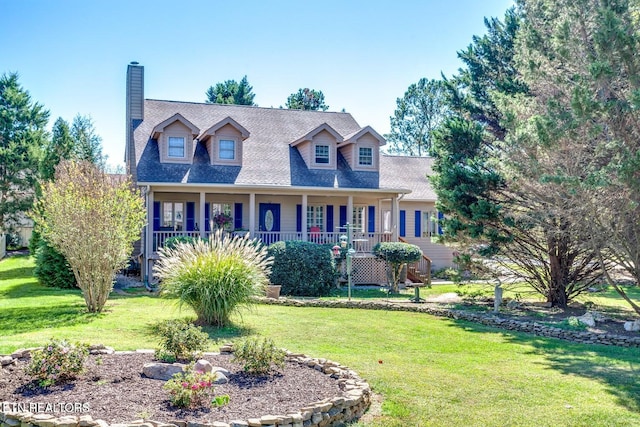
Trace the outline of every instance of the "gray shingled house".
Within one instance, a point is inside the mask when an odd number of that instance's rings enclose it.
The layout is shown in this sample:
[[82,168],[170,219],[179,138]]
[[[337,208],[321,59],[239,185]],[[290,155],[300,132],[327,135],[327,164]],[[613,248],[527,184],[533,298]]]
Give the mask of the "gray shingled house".
[[431,159],[425,158],[386,155],[379,150],[385,143],[385,139],[369,126],[361,127],[349,113],[309,111],[144,99],[144,67],[132,62],[127,71],[126,118],[127,122],[126,169],[146,197],[148,222],[137,250],[145,259],[142,269],[148,273],[158,247],[169,237],[178,235],[207,236],[212,230],[221,227],[233,232],[250,234],[268,243],[280,240],[299,240],[334,243],[345,233],[344,224],[349,223],[354,228],[352,237],[356,251],[354,283],[381,283],[385,281],[384,269],[369,253],[376,242],[403,240],[420,246],[426,257],[418,268],[450,266],[452,256],[449,248],[432,242],[432,238],[439,233],[434,193],[426,177],[431,167]]

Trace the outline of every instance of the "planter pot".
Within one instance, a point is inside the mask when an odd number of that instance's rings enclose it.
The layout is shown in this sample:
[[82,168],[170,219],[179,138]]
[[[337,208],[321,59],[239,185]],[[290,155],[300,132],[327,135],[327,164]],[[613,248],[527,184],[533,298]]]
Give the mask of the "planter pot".
[[280,295],[281,287],[281,285],[268,285],[266,291],[266,296],[267,298],[278,299]]

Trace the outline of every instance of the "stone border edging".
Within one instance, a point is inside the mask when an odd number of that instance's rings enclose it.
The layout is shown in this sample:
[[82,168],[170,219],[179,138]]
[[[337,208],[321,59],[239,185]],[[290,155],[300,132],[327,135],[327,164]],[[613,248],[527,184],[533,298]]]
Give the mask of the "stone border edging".
[[350,301],[334,300],[299,300],[290,298],[269,299],[261,296],[257,301],[264,304],[303,307],[341,308],[355,308],[359,309],[421,312],[440,317],[465,320],[485,325],[514,331],[530,333],[539,336],[558,338],[577,343],[610,345],[624,347],[640,347],[640,336],[634,337],[607,333],[598,334],[587,331],[575,331],[562,329],[536,322],[501,318],[491,314],[480,314],[462,310],[450,309],[427,303],[406,303],[401,304],[392,302],[354,300]]
[[[0,427],[166,427],[338,427],[359,419],[371,405],[371,390],[369,384],[354,371],[328,359],[309,357],[303,354],[287,352],[287,361],[297,363],[328,375],[337,381],[342,391],[341,395],[316,402],[302,408],[297,412],[284,415],[267,415],[246,420],[235,420],[228,423],[215,421],[210,423],[201,424],[189,421],[177,420],[166,423],[141,419],[126,423],[109,424],[101,419],[94,420],[90,415],[68,415],[57,417],[48,413],[34,413],[26,411],[12,411],[13,402],[0,402]],[[93,345],[90,354],[123,354],[139,352],[150,352],[154,350],[116,351],[102,345]],[[8,356],[0,356],[6,362],[11,358],[10,363],[3,362],[2,366],[10,364],[16,359],[29,358],[33,348],[28,349],[20,349]],[[231,346],[221,346],[220,353],[230,353]],[[204,355],[211,355],[216,353],[205,353]]]

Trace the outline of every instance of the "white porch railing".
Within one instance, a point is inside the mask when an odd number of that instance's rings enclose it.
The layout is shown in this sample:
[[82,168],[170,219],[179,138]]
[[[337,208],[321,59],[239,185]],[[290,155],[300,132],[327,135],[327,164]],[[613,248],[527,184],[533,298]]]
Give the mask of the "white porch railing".
[[[390,241],[391,237],[390,233],[383,233],[353,232],[351,240],[354,249],[357,255],[369,254],[374,246],[378,243],[384,241]],[[271,244],[279,241],[304,240],[304,233],[286,231],[274,232],[259,231],[250,233],[250,238],[257,238],[266,244]],[[166,239],[177,236],[183,236],[200,237],[200,231],[153,231],[153,249],[154,251],[163,246]],[[346,234],[341,232],[306,232],[306,240],[312,242],[320,244],[339,244],[341,236]],[[248,232],[244,231],[238,231],[233,234],[243,236]],[[211,232],[206,232],[205,235],[207,239]]]
[[159,248],[164,246],[164,242],[169,238],[173,237],[182,236],[199,237],[201,232],[197,231],[153,231],[153,251],[157,251]]

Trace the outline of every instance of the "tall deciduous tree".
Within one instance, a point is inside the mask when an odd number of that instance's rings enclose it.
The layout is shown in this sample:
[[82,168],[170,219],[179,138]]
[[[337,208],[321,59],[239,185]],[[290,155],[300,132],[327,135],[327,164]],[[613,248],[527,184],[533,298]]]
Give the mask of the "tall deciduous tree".
[[330,107],[325,104],[324,95],[322,91],[306,88],[301,88],[297,92],[290,95],[287,99],[286,108],[290,109],[315,110],[325,111]]
[[14,73],[4,74],[0,77],[0,232],[11,229],[19,219],[20,215],[29,210],[32,206],[37,179],[40,150],[48,137],[45,129],[49,115],[42,105],[32,101],[28,92],[22,88],[18,81],[18,75]]
[[205,102],[210,103],[245,105],[253,106],[255,95],[253,92],[253,88],[248,82],[246,74],[239,83],[234,80],[229,80],[218,83],[214,86],[210,86],[206,93],[207,98]]
[[132,189],[130,181],[116,182],[107,174],[90,162],[62,161],[57,167],[54,181],[44,183],[42,190],[43,194],[36,204],[33,214],[42,237],[64,255],[70,265],[90,312],[101,312],[113,287],[113,279],[116,272],[127,265],[132,244],[138,239],[145,220],[144,202],[137,190]]
[[384,137],[390,142],[389,150],[393,153],[421,156],[430,155],[433,147],[432,140],[433,131],[439,126],[448,114],[449,108],[445,98],[445,86],[443,81],[422,78],[415,84],[410,85],[403,97],[397,99],[397,107],[393,115],[390,119],[391,125],[390,133]]
[[621,0],[610,2],[594,0],[568,1],[529,0],[518,2],[524,16],[524,24],[518,38],[516,62],[524,80],[531,88],[533,96],[526,100],[509,98],[504,109],[510,118],[511,139],[522,149],[513,155],[515,162],[528,170],[535,168],[543,172],[544,181],[563,194],[571,208],[565,212],[579,228],[601,264],[611,285],[640,313],[640,304],[631,300],[608,272],[608,259],[624,268],[638,283],[640,279],[640,222],[637,217],[640,212],[640,120],[637,112],[640,108],[640,60],[636,53],[640,48],[640,35],[637,18],[640,7],[637,1]]

